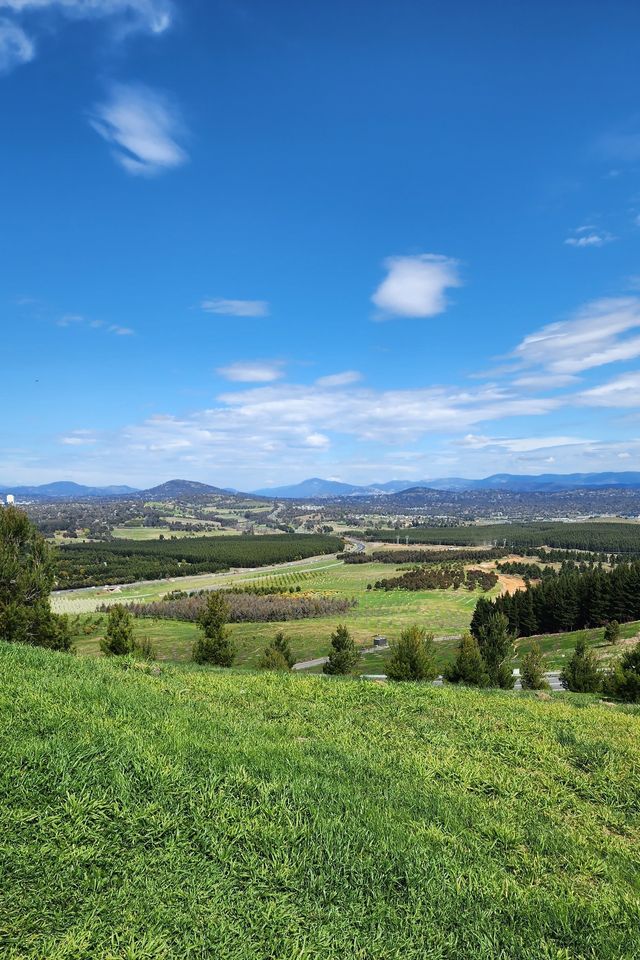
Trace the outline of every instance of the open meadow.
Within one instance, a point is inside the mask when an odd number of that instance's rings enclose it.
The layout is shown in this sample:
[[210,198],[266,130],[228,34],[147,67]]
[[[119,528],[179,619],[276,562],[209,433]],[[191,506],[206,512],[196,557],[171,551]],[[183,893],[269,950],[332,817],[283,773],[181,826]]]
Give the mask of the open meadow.
[[374,960],[620,960],[640,954],[639,825],[640,718],[636,708],[607,707],[586,696],[563,695],[541,700],[532,695],[433,687],[416,684],[382,685],[307,677],[95,660],[0,643],[0,861],[7,865],[0,890],[0,942],[4,960],[176,960],[210,956],[226,960]]
[[[485,595],[479,590],[384,591],[367,589],[368,585],[394,571],[388,564],[349,565],[331,558],[324,558],[313,564],[301,564],[286,570],[256,571],[197,578],[181,578],[176,581],[123,587],[116,592],[102,589],[54,595],[54,609],[71,614],[76,648],[79,653],[96,655],[99,651],[99,638],[104,632],[104,618],[88,615],[102,603],[157,600],[173,589],[202,589],[209,586],[227,587],[237,585],[275,586],[286,591],[298,587],[304,592],[325,593],[357,599],[357,606],[342,615],[284,622],[234,623],[228,627],[237,645],[237,665],[256,666],[264,648],[280,628],[286,633],[297,660],[321,657],[329,652],[331,634],[339,622],[345,622],[358,644],[367,648],[378,633],[395,639],[403,628],[419,621],[438,637],[454,637],[467,629],[479,596],[494,596],[499,588]],[[152,620],[144,618],[135,621],[136,636],[149,638],[156,644],[159,657],[182,660],[190,658],[192,642],[199,630],[195,624],[169,620]],[[443,664],[452,658],[456,643],[454,638],[437,642]]]

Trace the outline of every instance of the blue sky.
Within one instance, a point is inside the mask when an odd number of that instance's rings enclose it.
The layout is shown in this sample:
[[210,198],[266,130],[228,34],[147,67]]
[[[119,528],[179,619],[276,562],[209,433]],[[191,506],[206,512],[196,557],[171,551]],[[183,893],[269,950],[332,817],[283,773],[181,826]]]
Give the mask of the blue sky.
[[640,469],[640,57],[640,6],[634,1],[349,0],[0,0],[0,256],[1,376],[0,483],[37,483],[55,479],[147,485],[177,476],[247,489],[318,475],[357,482],[492,474]]

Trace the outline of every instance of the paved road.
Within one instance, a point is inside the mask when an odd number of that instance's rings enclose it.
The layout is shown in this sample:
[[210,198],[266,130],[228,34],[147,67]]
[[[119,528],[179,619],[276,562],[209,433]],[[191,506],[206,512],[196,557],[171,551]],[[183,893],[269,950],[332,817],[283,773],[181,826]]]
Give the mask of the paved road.
[[[317,658],[296,663],[292,669],[298,671],[303,670],[322,665],[327,662],[328,657]],[[375,646],[359,650],[359,654],[363,655],[377,653],[388,648],[388,644],[385,646]],[[459,635],[449,635],[445,636],[434,637],[435,641],[454,640],[460,640]]]

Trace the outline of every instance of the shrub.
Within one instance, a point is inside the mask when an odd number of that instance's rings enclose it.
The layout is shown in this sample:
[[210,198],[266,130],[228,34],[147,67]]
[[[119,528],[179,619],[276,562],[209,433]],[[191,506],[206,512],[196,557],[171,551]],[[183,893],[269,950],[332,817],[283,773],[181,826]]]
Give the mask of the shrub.
[[331,638],[332,649],[327,662],[323,665],[323,673],[330,675],[348,675],[359,660],[359,654],[347,627],[341,624],[336,629]]
[[616,620],[612,620],[605,625],[604,634],[604,639],[607,644],[614,645],[620,641],[620,623]]
[[453,683],[458,683],[470,686],[486,687],[490,683],[486,667],[479,648],[478,641],[469,633],[462,636],[455,662],[447,667],[444,675],[446,680]]
[[105,635],[100,644],[102,652],[108,656],[120,656],[132,653],[134,648],[133,620],[127,608],[121,604],[115,604],[109,610]]
[[273,646],[267,646],[259,663],[259,668],[265,670],[271,670],[288,671],[290,667],[283,654]]
[[134,645],[133,652],[139,659],[147,661],[153,661],[157,659],[157,652],[153,643],[149,637],[145,637],[138,641],[134,641]]
[[605,687],[607,693],[627,702],[640,703],[640,642],[624,654],[621,659],[616,665],[612,675],[606,682]]
[[561,675],[560,679],[565,688],[575,692],[584,692],[591,693],[598,692],[601,688],[603,679],[594,652],[588,649],[584,638],[579,638],[576,643],[574,653]]
[[428,633],[424,628],[416,624],[402,631],[399,640],[391,644],[391,655],[387,668],[387,675],[391,680],[400,681],[420,680],[425,681],[431,681],[437,677],[438,671],[435,661],[433,635]]
[[534,642],[528,652],[524,657],[521,664],[521,681],[522,689],[533,690],[541,690],[548,689],[549,685],[546,680],[544,674],[544,661],[541,649],[538,643]]

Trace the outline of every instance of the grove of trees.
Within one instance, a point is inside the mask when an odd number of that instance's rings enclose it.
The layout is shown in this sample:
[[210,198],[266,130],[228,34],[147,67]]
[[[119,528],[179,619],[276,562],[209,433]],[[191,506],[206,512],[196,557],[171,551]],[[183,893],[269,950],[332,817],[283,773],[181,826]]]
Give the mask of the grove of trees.
[[567,569],[556,576],[546,578],[521,590],[490,600],[484,597],[478,600],[471,623],[471,631],[477,638],[484,623],[496,612],[506,616],[511,632],[520,636],[578,630],[583,628],[603,626],[614,619],[620,623],[640,619],[640,562],[619,564],[610,570],[597,567],[583,571]]

